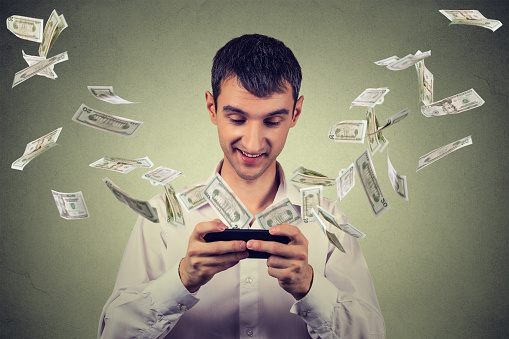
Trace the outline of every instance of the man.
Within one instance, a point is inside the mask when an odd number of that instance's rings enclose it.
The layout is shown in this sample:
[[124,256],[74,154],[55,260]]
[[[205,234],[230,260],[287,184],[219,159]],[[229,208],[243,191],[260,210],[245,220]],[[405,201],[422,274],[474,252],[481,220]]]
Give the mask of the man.
[[[335,250],[316,223],[290,225],[286,223],[271,227],[270,234],[288,236],[291,240],[288,245],[261,241],[236,241],[205,243],[204,237],[206,233],[223,231],[226,227],[208,204],[185,215],[186,228],[164,223],[154,224],[140,217],[135,225],[122,260],[113,293],[104,307],[99,327],[99,338],[321,338],[385,338],[385,327],[367,266],[356,240],[343,232],[338,236],[347,254]],[[229,42],[216,53],[212,69],[212,93],[206,92],[206,103],[211,122],[217,126],[219,140],[224,156],[213,175],[218,172],[253,215],[286,198],[300,211],[299,190],[289,182],[276,159],[283,148],[289,131],[297,122],[302,110],[303,96],[299,97],[301,69],[292,52],[280,41],[262,35],[244,35]],[[151,202],[162,215],[159,220],[166,220],[164,194],[152,198]],[[247,259],[247,248],[272,254],[267,260]],[[322,206],[341,220],[347,221],[334,203],[326,200]],[[260,229],[258,222],[253,220],[250,227]]]

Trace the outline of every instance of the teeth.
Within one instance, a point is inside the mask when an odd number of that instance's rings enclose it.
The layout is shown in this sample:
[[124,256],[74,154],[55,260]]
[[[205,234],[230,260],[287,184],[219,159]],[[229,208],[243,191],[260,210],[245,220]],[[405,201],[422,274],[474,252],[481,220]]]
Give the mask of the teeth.
[[246,157],[255,158],[260,156],[264,153],[258,154],[253,155],[251,154],[246,153],[243,151],[241,151]]

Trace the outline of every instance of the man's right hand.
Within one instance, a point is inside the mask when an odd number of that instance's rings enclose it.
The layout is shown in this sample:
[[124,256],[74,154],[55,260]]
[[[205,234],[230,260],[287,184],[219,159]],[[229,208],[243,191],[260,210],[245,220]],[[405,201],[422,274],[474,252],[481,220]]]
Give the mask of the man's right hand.
[[203,222],[196,225],[189,239],[188,247],[186,256],[181,261],[179,267],[179,274],[182,282],[189,292],[193,293],[210,280],[217,273],[225,270],[236,265],[239,261],[248,257],[248,253],[245,241],[221,241],[206,243],[203,237],[208,233],[224,231],[227,227],[218,219],[215,220],[207,222]]

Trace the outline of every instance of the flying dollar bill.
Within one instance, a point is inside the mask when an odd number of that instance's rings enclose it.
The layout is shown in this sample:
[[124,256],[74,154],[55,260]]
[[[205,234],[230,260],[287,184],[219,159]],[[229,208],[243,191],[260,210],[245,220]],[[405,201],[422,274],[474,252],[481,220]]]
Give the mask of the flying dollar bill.
[[463,92],[455,95],[430,104],[422,106],[421,109],[422,114],[427,117],[441,116],[451,114],[457,114],[472,109],[479,107],[483,105],[485,101],[477,94],[473,88]]
[[330,127],[328,135],[330,139],[337,142],[360,143],[364,143],[367,125],[366,120],[346,120],[338,123]]
[[327,228],[325,224],[321,219],[315,209],[313,209],[315,208],[311,209],[311,213],[313,216],[314,220],[316,220],[318,224],[321,228],[324,233],[327,237],[330,243],[331,243],[337,248],[344,253],[346,253],[344,249],[339,240],[335,234],[327,230]]
[[313,170],[308,169],[301,164],[292,171],[293,175],[290,177],[290,181],[298,184],[309,185],[313,185],[332,186],[336,183],[335,179],[326,176]]
[[168,183],[164,185],[165,189],[166,202],[167,212],[167,223],[174,224],[180,226],[185,227],[185,222],[181,206],[176,197],[175,191],[171,185]]
[[409,54],[406,56],[398,60],[393,63],[386,65],[387,69],[396,71],[399,70],[403,70],[408,68],[420,61],[430,56],[431,56],[431,51],[424,52],[418,51],[417,51],[415,55],[411,54]]
[[388,57],[388,58],[373,62],[377,65],[384,66],[386,66],[392,64],[401,59],[395,55],[394,56]]
[[316,207],[317,205],[321,205],[323,200],[323,186],[319,185],[321,186],[316,186],[304,188],[300,188],[301,210],[301,216],[304,223],[309,223],[314,221],[314,217],[311,213],[311,209]]
[[88,218],[89,217],[89,213],[85,203],[83,195],[81,191],[73,193],[64,193],[51,190],[56,204],[59,212],[60,216],[65,219],[72,220]]
[[[51,79],[55,79],[59,76],[54,72],[54,65],[50,65],[50,66],[43,69],[35,75],[43,76],[47,77]],[[27,63],[30,66],[47,59],[44,57],[27,55],[22,49],[22,54],[24,59]]]
[[249,228],[250,223],[254,217],[217,172],[213,179],[207,184],[202,193],[205,198],[220,217],[221,220],[232,229],[238,229]]
[[153,185],[165,185],[171,181],[179,176],[183,175],[182,172],[165,167],[159,165],[159,167],[143,174],[142,178],[149,180]]
[[[376,136],[378,140],[378,144],[381,146],[377,150],[381,153],[386,148],[389,143],[389,142],[385,137],[382,132],[380,132],[380,131],[376,133]],[[381,129],[377,118],[375,115],[375,121],[376,129],[379,130]]]
[[83,104],[82,104],[76,112],[72,119],[75,122],[100,130],[122,135],[129,136],[133,135],[142,124],[141,122],[120,117],[104,113],[91,108]]
[[362,106],[373,107],[378,104],[382,104],[384,100],[384,96],[391,90],[385,87],[383,88],[368,88],[361,93],[351,104],[350,109],[354,106]]
[[433,86],[434,78],[432,73],[427,69],[423,59],[415,64],[416,69],[418,78],[419,92],[419,100],[423,102],[424,105],[430,105],[433,101]]
[[368,108],[366,112],[367,125],[368,143],[368,147],[371,153],[372,154],[373,154],[377,151],[378,151],[381,146],[380,140],[377,133],[377,129],[378,129],[377,125],[376,114],[374,108]]
[[136,168],[144,167],[145,168],[150,168],[154,165],[152,161],[147,157],[134,159],[129,159],[114,157],[110,157],[106,156],[88,165],[91,167],[103,169],[121,173],[125,174],[130,172]]
[[58,15],[57,10],[53,10],[44,28],[44,32],[41,44],[39,47],[39,56],[46,57],[50,48],[51,48],[55,41],[63,30],[68,26],[66,21],[63,15]]
[[483,16],[478,10],[440,10],[438,11],[451,20],[450,24],[456,24],[473,25],[483,27],[495,31],[503,25],[499,20],[488,19]]
[[[369,135],[372,135],[378,133],[384,129],[392,125],[393,125],[402,120],[410,113],[410,109],[406,108],[401,111],[386,119],[386,122],[384,126],[380,127],[374,131],[370,132]],[[377,120],[375,118],[375,125],[377,124]]]
[[279,225],[284,223],[288,223],[292,225],[296,225],[301,218],[299,214],[293,205],[288,198],[286,198],[278,203],[269,207],[265,210],[255,215],[256,220],[257,220],[262,228],[266,230],[270,229],[273,226]]
[[436,161],[449,154],[461,148],[472,144],[471,136],[468,136],[459,140],[436,149],[426,154],[419,158],[418,165],[416,172]]
[[63,127],[57,129],[29,143],[28,143],[22,156],[18,159],[13,162],[11,166],[12,169],[21,170],[32,160],[39,155],[56,145],[56,142]]
[[42,42],[43,32],[43,19],[39,19],[17,15],[13,15],[6,19],[6,22],[8,30],[18,37],[22,39],[40,43]]
[[108,178],[106,176],[103,180],[107,186],[111,191],[117,199],[119,201],[124,204],[132,210],[148,220],[155,223],[159,223],[157,211],[148,201],[144,201],[133,198],[126,193],[122,190]]
[[400,175],[397,173],[392,164],[389,158],[389,154],[387,152],[388,170],[388,175],[391,183],[396,193],[400,196],[406,200],[408,200],[408,194],[407,181],[406,176]]
[[196,209],[208,203],[202,193],[206,185],[204,183],[199,185],[193,186],[186,190],[177,193],[176,196],[179,201],[186,211],[188,213],[195,209]]
[[134,103],[121,98],[114,93],[113,88],[112,86],[87,86],[88,90],[90,91],[92,95],[98,99],[109,103],[116,104],[132,104]]
[[17,72],[14,77],[12,85],[12,88],[43,71],[45,69],[58,63],[68,60],[67,52],[63,52],[48,59],[45,59],[26,68]]
[[327,211],[320,206],[317,206],[318,212],[318,214],[322,216],[325,220],[334,226],[340,229],[353,237],[360,239],[365,237],[367,235],[362,232],[349,223],[339,223],[336,217],[332,214]]
[[355,162],[356,170],[369,203],[373,214],[377,217],[390,208],[390,204],[385,199],[380,187],[368,150],[366,149]]
[[346,195],[355,185],[355,173],[354,164],[352,163],[348,168],[340,170],[338,178],[336,179],[337,187],[337,201],[341,201]]

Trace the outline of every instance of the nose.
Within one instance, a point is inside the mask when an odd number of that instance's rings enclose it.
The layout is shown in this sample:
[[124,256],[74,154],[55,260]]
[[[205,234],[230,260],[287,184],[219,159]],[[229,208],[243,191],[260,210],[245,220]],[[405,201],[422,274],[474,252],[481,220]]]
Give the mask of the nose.
[[243,146],[245,147],[245,151],[249,153],[256,154],[261,152],[264,146],[264,141],[265,137],[263,131],[263,127],[260,123],[252,123],[247,125],[246,128],[245,133],[243,137]]

